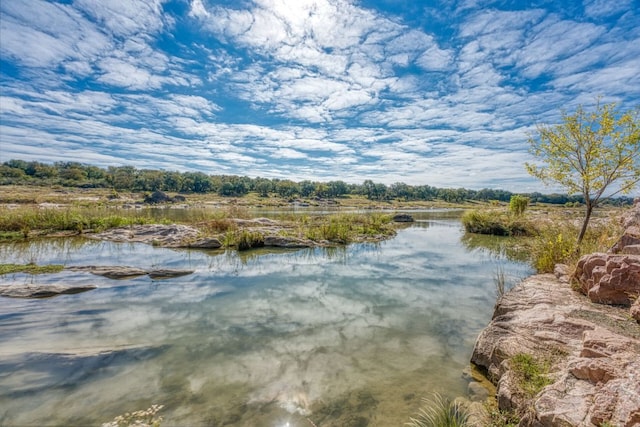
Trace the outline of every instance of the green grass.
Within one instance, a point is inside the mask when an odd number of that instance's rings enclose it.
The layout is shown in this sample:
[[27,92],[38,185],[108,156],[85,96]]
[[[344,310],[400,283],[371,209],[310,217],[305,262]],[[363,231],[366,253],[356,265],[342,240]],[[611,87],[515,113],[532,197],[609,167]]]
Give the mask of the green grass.
[[24,238],[33,233],[48,233],[64,231],[71,231],[80,233],[87,230],[102,231],[111,228],[137,224],[145,224],[153,222],[153,218],[149,215],[134,211],[122,211],[122,213],[115,213],[111,210],[102,208],[85,208],[79,207],[57,208],[44,208],[26,207],[10,208],[0,207],[0,233],[20,233]]
[[337,214],[310,218],[309,217],[301,218],[298,226],[303,230],[301,233],[304,237],[314,241],[326,241],[344,244],[369,238],[375,238],[381,236],[392,236],[395,232],[394,228],[391,222],[392,216],[377,213],[367,214],[349,214],[341,213]]
[[0,264],[0,275],[3,275],[15,273],[40,274],[51,273],[56,273],[62,271],[65,267],[62,265],[53,264],[45,265],[38,265],[31,263],[27,264]]
[[546,386],[553,382],[548,376],[550,365],[549,361],[544,361],[536,360],[532,355],[524,353],[520,353],[513,356],[510,360],[513,373],[516,375],[520,389],[524,392],[527,398],[532,398],[536,395]]
[[487,210],[483,211],[477,210],[469,210],[464,213],[462,217],[462,221],[466,231],[472,233],[502,236],[526,236],[535,235],[537,231],[533,224],[521,216],[515,216],[496,210]]

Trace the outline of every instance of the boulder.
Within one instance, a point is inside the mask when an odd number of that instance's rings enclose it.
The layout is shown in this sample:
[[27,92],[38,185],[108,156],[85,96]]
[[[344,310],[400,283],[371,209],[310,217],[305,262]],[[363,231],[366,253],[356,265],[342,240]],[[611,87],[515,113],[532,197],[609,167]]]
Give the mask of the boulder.
[[415,221],[413,217],[411,215],[407,214],[397,214],[393,216],[392,220],[395,222],[413,222]]
[[[640,404],[640,325],[629,319],[624,309],[603,305],[596,305],[551,274],[531,276],[504,295],[497,304],[491,324],[479,335],[473,351],[472,362],[484,369],[497,388],[497,398],[500,409],[514,409],[522,414],[521,426],[566,426],[593,427],[606,423],[623,426],[636,426]],[[518,353],[530,354],[534,359],[547,361],[550,367],[547,377],[552,382],[531,398],[522,392],[509,360]]]
[[166,203],[183,202],[186,200],[184,196],[179,195],[172,197],[161,191],[155,191],[150,195],[146,196],[143,203],[150,204],[159,204]]
[[98,287],[94,285],[75,285],[45,284],[41,285],[35,284],[28,284],[26,285],[6,285],[0,286],[0,296],[15,298],[48,298],[63,295],[76,294],[92,290]]
[[640,245],[640,227],[635,225],[626,228],[623,234],[616,243],[609,251],[614,254],[623,253],[627,253],[626,250],[627,247]]
[[594,302],[600,303],[630,306],[634,298],[640,294],[640,255],[630,255],[622,254],[616,255],[600,253],[594,253],[582,257],[579,261],[573,276],[580,286],[580,290]]

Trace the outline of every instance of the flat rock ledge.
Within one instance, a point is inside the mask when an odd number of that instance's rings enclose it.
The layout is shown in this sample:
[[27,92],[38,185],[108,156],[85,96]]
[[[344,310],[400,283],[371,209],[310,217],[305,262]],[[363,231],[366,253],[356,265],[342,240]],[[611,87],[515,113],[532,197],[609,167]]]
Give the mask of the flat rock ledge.
[[38,299],[55,297],[61,295],[67,295],[80,293],[92,290],[98,287],[94,285],[76,285],[44,284],[40,285],[34,284],[23,285],[0,285],[0,297]]
[[[87,238],[117,242],[136,242],[150,244],[163,247],[174,248],[217,249],[222,247],[220,240],[214,237],[202,237],[200,230],[194,227],[178,224],[165,225],[161,224],[152,224],[148,225],[138,225],[126,227],[113,228],[100,233],[86,234]],[[234,221],[238,226],[265,234],[264,247],[295,248],[305,248],[323,245],[322,242],[316,243],[310,240],[276,235],[281,228],[276,221],[264,218],[260,218],[252,220],[244,220],[238,219]],[[275,234],[270,236],[269,231]]]
[[[604,424],[625,427],[640,426],[640,326],[630,317],[628,309],[594,303],[551,274],[530,276],[502,297],[496,306],[492,321],[477,339],[471,361],[486,373],[487,377],[497,386],[497,399],[500,410],[516,410],[521,416],[520,426],[563,426],[596,427]],[[511,358],[518,354],[527,354],[540,361],[546,361],[550,367],[547,376],[551,383],[533,397],[527,397],[522,388],[522,382],[512,368]]]
[[117,280],[126,279],[147,275],[153,279],[159,279],[179,277],[191,274],[195,271],[191,270],[175,269],[144,269],[126,266],[72,266],[65,268],[70,271],[85,271],[97,275]]

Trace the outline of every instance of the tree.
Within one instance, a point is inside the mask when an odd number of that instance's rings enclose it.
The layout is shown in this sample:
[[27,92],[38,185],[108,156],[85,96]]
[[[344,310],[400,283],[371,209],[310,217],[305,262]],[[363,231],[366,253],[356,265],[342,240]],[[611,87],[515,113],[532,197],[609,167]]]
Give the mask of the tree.
[[556,183],[565,188],[569,194],[579,193],[583,196],[586,209],[585,216],[577,242],[579,246],[585,234],[593,210],[602,199],[618,194],[630,192],[640,180],[640,126],[638,121],[640,107],[623,113],[617,109],[615,103],[600,105],[599,102],[593,112],[585,111],[580,105],[572,116],[562,111],[562,122],[557,125],[537,125],[537,135],[529,139],[530,153],[539,159],[541,164],[525,164],[530,174],[542,180],[545,184]]

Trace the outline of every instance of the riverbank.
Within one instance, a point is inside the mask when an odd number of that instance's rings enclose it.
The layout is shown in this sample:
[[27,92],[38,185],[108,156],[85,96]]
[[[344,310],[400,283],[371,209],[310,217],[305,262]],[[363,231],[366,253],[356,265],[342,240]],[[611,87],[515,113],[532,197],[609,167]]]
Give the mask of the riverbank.
[[500,298],[494,312],[492,321],[477,339],[471,359],[497,387],[497,403],[500,410],[515,413],[521,418],[519,426],[554,426],[561,425],[582,427],[605,426],[619,426],[630,427],[640,425],[640,319],[638,315],[640,286],[640,202],[621,219],[626,231],[608,253],[586,255],[581,259],[575,272],[569,272],[559,266],[554,274],[542,274],[531,276]]

